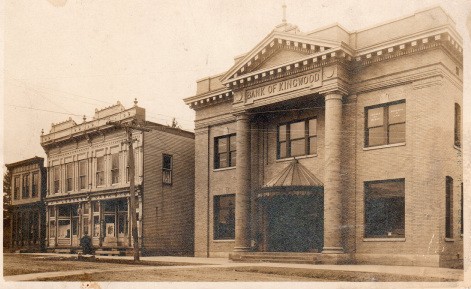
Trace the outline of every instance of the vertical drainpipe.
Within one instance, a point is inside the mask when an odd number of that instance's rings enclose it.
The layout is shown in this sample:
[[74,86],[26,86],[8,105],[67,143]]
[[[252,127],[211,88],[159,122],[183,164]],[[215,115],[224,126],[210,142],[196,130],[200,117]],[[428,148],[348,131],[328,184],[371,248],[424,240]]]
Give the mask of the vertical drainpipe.
[[210,240],[210,188],[210,177],[211,165],[210,161],[211,143],[211,139],[210,135],[211,127],[212,126],[208,125],[207,136],[207,142],[208,146],[207,157],[208,164],[207,171],[207,245],[206,243],[207,248],[206,257],[209,258]]

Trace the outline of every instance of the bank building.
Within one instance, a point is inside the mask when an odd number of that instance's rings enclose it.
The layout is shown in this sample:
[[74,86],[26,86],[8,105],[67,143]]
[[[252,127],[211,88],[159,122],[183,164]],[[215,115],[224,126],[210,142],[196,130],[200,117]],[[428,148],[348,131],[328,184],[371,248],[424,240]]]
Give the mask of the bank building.
[[146,124],[150,131],[133,130],[132,134],[135,168],[135,194],[139,247],[142,254],[163,255],[193,255],[194,134],[180,129],[146,121],[145,109],[137,105],[137,100],[132,108],[126,108],[120,103],[101,109],[96,109],[93,118],[88,120],[84,117],[82,123],[77,123],[70,118],[64,122],[52,124],[50,132],[41,134],[41,144],[47,155],[47,193],[45,197],[46,211],[46,229],[45,244],[47,251],[59,253],[80,251],[80,238],[87,235],[92,239],[92,244],[98,254],[118,255],[131,254],[133,249],[132,226],[130,219],[131,205],[130,182],[129,175],[127,134],[125,129],[114,126],[108,122],[127,123],[135,121]]
[[249,51],[235,58],[233,66],[220,74],[198,80],[196,94],[184,100],[196,112],[195,133],[195,256],[227,256],[234,260],[283,260],[322,263],[359,263],[454,267],[463,262],[463,206],[462,127],[463,55],[462,40],[448,14],[439,7],[417,12],[413,15],[358,31],[350,31],[337,24],[305,32],[284,21]]

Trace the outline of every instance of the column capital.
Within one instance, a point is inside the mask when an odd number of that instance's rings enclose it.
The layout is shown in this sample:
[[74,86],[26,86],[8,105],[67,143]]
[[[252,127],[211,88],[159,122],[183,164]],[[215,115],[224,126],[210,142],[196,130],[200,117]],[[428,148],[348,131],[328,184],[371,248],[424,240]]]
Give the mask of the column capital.
[[338,92],[330,92],[325,94],[324,93],[324,97],[325,101],[338,99],[339,100],[343,100],[343,99],[345,95],[342,94]]
[[246,112],[237,112],[239,113],[234,113],[234,117],[235,116],[237,121],[246,121],[250,120],[250,117],[248,113]]

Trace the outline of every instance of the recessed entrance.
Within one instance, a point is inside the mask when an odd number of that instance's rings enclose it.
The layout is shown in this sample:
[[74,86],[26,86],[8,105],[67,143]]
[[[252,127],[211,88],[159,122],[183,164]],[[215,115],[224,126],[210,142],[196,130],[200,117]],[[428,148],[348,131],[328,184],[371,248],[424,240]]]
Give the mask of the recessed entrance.
[[281,195],[259,199],[261,217],[260,220],[261,241],[259,249],[262,251],[275,252],[321,252],[323,244],[323,198],[322,194],[311,194],[309,195]]

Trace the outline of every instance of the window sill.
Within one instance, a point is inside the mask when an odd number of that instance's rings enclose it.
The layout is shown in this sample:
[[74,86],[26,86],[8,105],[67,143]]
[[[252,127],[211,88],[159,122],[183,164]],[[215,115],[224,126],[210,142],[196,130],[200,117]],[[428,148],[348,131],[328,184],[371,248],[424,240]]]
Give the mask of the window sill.
[[454,238],[445,238],[445,242],[454,242],[455,241]]
[[276,162],[280,162],[291,161],[297,159],[301,159],[317,157],[319,155],[317,154],[311,154],[313,155],[308,155],[293,157],[283,158],[281,159],[277,159]]
[[461,146],[458,146],[454,144],[453,146],[454,148],[455,149],[461,152],[462,149]]
[[406,238],[399,238],[401,237],[395,238],[386,237],[382,238],[381,237],[377,238],[363,238],[363,241],[366,242],[405,242],[406,240]]
[[379,149],[394,147],[404,146],[406,145],[405,141],[404,143],[400,143],[384,145],[371,147],[364,147],[363,150],[365,151]]
[[220,239],[213,239],[212,241],[216,243],[226,243],[235,242],[235,239],[224,239],[218,240]]
[[236,169],[236,166],[231,166],[233,167],[229,167],[223,168],[213,169],[213,172],[224,171]]

